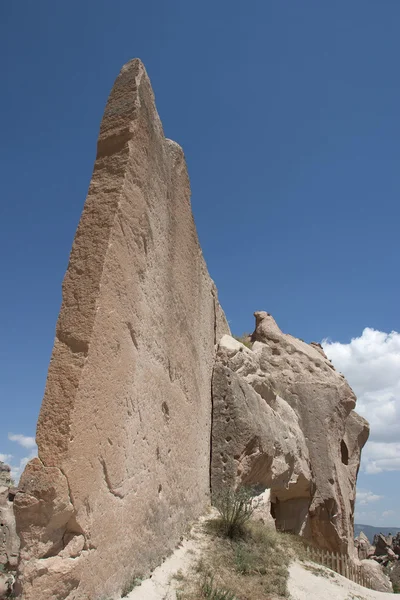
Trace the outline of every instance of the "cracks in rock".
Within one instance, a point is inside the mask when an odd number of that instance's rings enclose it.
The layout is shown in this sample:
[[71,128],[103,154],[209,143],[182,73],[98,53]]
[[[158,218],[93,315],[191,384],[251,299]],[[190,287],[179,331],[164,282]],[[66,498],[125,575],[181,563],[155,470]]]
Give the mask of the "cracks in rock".
[[213,449],[213,431],[214,409],[213,387],[213,383],[215,364],[212,369],[211,378],[210,396],[211,404],[211,411],[210,430],[209,453],[209,481],[210,495],[212,498],[212,471]]
[[217,301],[216,294],[215,285],[213,285],[211,291],[211,293],[213,298],[214,318],[214,345],[218,343],[217,336]]
[[100,457],[100,461],[102,466],[104,478],[106,484],[108,489],[111,494],[119,499],[123,499],[124,495],[119,491],[114,488],[111,483],[108,472],[106,464],[104,459]]

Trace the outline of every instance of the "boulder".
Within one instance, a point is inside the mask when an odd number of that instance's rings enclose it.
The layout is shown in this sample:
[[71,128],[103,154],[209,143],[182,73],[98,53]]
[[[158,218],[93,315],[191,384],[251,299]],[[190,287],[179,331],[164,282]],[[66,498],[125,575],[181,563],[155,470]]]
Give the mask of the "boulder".
[[0,485],[0,598],[9,598],[14,591],[15,573],[18,563],[20,542],[17,534],[13,506],[13,501],[15,494],[16,488],[11,488],[12,482],[10,467],[1,463],[1,468],[0,473],[3,474]]
[[10,466],[1,461],[0,462],[0,487],[2,486],[9,487],[13,485],[13,481],[11,475],[11,470]]
[[16,530],[15,520],[13,508],[13,503],[9,495],[9,488],[6,486],[0,486],[0,564],[3,570],[10,572],[16,570],[19,553],[19,539]]
[[366,559],[361,561],[361,565],[365,575],[370,578],[372,589],[382,592],[387,592],[391,593],[393,591],[392,584],[388,576],[384,572],[382,567],[377,562],[373,560]]
[[394,588],[398,591],[400,591],[400,561],[397,561],[391,565],[390,574],[390,579],[392,583]]
[[388,548],[390,548],[392,543],[392,536],[386,536],[381,533],[375,535],[373,540],[373,544],[375,547],[375,556],[383,556],[387,555]]
[[[359,467],[361,450],[368,437],[369,430],[367,422],[354,411],[356,398],[343,376],[336,371],[319,345],[306,343],[282,332],[271,315],[265,312],[255,312],[256,328],[251,337],[252,347],[248,349],[234,340],[223,338],[219,346],[213,381],[213,401],[214,409],[211,477],[214,491],[220,472],[226,473],[225,479],[231,481],[235,472],[236,484],[245,483],[259,484],[271,486],[272,509],[278,528],[304,532],[318,547],[331,551],[354,555],[353,524],[356,480]],[[296,458],[293,457],[294,447],[289,431],[296,431]],[[281,464],[281,478],[279,481],[279,468],[275,464]],[[275,479],[269,473],[277,472]]]
[[366,535],[361,531],[359,535],[354,541],[354,545],[357,550],[359,559],[362,560],[369,558],[371,555],[371,545]]
[[396,554],[400,555],[400,532],[398,532],[393,538],[392,542],[392,546],[393,550]]
[[26,466],[15,501],[17,525],[21,538],[21,558],[18,583],[23,600],[76,600],[118,596],[135,576],[147,574],[178,542],[188,522],[197,517],[209,502],[211,411],[211,383],[216,341],[229,330],[200,248],[190,205],[190,186],[183,152],[179,145],[165,137],[155,105],[153,92],[142,62],[135,59],[124,66],[113,87],[102,120],[93,175],[63,284],[63,299],[37,430],[38,458]]

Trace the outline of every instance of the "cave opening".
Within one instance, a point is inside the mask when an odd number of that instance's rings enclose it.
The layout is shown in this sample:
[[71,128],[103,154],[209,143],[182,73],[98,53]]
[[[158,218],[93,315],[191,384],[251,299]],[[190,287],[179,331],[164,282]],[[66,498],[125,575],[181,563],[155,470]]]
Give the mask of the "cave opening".
[[343,439],[341,442],[341,459],[343,464],[348,465],[349,458],[349,454],[348,449],[346,444]]

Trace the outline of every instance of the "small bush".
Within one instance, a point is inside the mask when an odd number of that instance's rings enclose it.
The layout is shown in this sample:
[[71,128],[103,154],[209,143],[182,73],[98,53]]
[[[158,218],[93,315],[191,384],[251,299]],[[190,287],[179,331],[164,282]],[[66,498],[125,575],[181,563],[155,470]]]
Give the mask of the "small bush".
[[241,336],[233,336],[237,341],[241,343],[245,346],[250,349],[252,348],[251,335],[252,334],[246,333],[245,333]]
[[204,598],[208,600],[236,600],[235,596],[232,592],[218,588],[214,586],[214,577],[209,577],[205,579],[202,585],[201,590]]
[[233,490],[229,489],[225,490],[213,499],[213,503],[219,513],[220,517],[211,524],[224,535],[232,539],[243,535],[245,525],[250,519],[256,507],[253,503],[253,494],[250,488],[241,487],[237,490]]

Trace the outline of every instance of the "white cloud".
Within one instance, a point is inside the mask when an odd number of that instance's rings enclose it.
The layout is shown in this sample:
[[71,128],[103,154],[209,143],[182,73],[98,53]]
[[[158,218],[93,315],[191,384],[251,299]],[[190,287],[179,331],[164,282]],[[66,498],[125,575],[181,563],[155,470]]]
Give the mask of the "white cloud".
[[11,476],[17,484],[24,468],[28,461],[37,456],[37,448],[34,437],[26,436],[22,434],[17,434],[9,433],[8,436],[9,440],[15,442],[24,448],[31,451],[27,455],[17,460],[12,454],[0,454],[0,460],[7,463],[11,468]]
[[31,451],[29,455],[24,457],[20,459],[19,464],[17,465],[10,464],[11,468],[11,475],[15,483],[17,484],[24,469],[27,463],[33,458],[38,455],[37,454],[36,449],[35,449]]
[[360,505],[366,505],[377,501],[383,499],[383,496],[378,495],[373,493],[373,492],[365,490],[357,490],[357,496],[356,494],[357,504]]
[[8,464],[11,459],[12,459],[12,455],[10,454],[1,454],[0,452],[0,461],[4,463]]
[[370,440],[367,444],[362,455],[362,467],[364,471],[371,474],[386,471],[400,471],[400,333],[396,332],[386,333],[369,328],[365,328],[361,336],[353,339],[347,344],[326,340],[322,342],[323,348],[337,370],[344,374],[357,396],[357,411],[369,421],[371,428]]
[[392,516],[396,514],[394,510],[387,510],[382,513],[382,517],[384,518]]
[[36,448],[36,445],[35,438],[33,437],[26,436],[22,434],[15,434],[9,433],[8,435],[8,439],[17,443],[25,448],[32,449],[32,448]]

